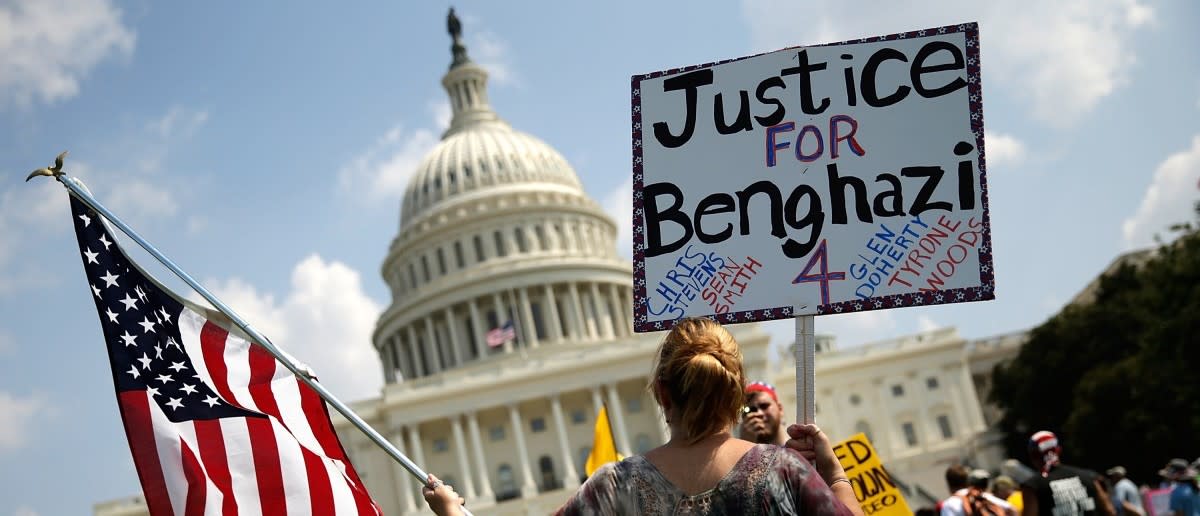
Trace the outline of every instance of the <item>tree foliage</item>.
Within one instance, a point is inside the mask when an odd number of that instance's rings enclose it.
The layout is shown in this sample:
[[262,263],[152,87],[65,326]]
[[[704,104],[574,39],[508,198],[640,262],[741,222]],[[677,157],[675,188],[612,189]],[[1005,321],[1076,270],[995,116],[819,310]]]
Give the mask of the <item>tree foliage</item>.
[[1025,460],[1028,435],[1043,429],[1057,432],[1064,447],[1064,461],[1102,471],[1114,465],[1124,465],[1135,482],[1156,483],[1158,470],[1171,457],[1195,458],[1200,455],[1200,231],[1187,223],[1173,228],[1181,233],[1173,242],[1160,246],[1149,260],[1139,265],[1126,264],[1102,278],[1094,302],[1070,305],[1034,330],[1014,361],[996,367],[990,399],[1005,411],[1000,424],[1010,456]]

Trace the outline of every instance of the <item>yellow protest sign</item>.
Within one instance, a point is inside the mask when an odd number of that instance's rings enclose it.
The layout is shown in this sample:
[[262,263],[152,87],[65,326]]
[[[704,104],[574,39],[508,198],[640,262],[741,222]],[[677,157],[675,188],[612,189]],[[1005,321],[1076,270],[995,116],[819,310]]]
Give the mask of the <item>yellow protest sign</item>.
[[864,433],[859,433],[836,444],[833,450],[848,477],[855,494],[864,514],[868,516],[909,516],[913,514],[903,498],[899,490],[882,464],[881,460]]

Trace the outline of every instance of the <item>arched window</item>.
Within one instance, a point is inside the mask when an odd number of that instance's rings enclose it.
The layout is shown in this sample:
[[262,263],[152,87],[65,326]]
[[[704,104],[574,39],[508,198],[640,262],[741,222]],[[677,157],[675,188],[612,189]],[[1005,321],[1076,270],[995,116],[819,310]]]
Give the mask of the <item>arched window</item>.
[[547,455],[543,455],[538,461],[541,482],[540,487],[541,491],[547,491],[559,488],[559,483],[555,473],[555,469],[553,461],[551,457]]
[[513,471],[510,465],[504,463],[499,465],[496,479],[497,483],[496,494],[497,501],[507,500],[519,497],[520,494],[517,488]]

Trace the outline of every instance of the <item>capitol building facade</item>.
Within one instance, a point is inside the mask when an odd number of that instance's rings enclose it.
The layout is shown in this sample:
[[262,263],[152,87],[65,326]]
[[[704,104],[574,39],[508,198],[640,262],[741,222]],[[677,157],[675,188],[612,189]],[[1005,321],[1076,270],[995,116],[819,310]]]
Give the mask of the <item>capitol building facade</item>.
[[[449,128],[413,174],[403,197],[400,227],[381,269],[393,299],[378,321],[373,338],[386,382],[378,397],[351,404],[355,411],[418,465],[453,485],[476,514],[548,514],[564,502],[583,479],[599,407],[607,406],[618,450],[625,455],[640,454],[668,440],[664,419],[647,388],[653,355],[663,334],[634,334],[631,263],[617,254],[617,226],[585,191],[570,164],[554,149],[536,137],[515,130],[489,106],[486,70],[471,61],[456,34],[451,67],[442,79],[454,113]],[[993,430],[996,414],[984,402],[992,365],[1016,355],[1023,335],[968,342],[950,328],[840,351],[831,337],[820,338],[817,362],[817,422],[837,439],[865,431],[915,508],[946,495],[942,474],[947,466],[960,461],[995,470],[1003,459]],[[386,514],[428,514],[415,478],[335,412],[334,421],[346,449],[367,487]],[[728,326],[742,347],[748,378],[776,384],[788,418],[795,418],[795,378],[790,356],[771,352],[768,335],[757,323]],[[146,514],[145,504],[135,497],[96,504],[94,513],[106,516]],[[490,347],[486,333],[511,321],[515,338]]]

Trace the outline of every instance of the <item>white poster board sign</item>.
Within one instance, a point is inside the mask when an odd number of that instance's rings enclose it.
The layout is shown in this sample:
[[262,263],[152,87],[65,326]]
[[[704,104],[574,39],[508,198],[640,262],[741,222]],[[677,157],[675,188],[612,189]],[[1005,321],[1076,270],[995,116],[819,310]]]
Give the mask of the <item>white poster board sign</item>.
[[683,316],[713,316],[725,323],[771,320],[803,314],[829,314],[917,305],[987,300],[995,297],[985,169],[978,30],[975,23],[792,49],[632,77],[635,330],[659,331]]

